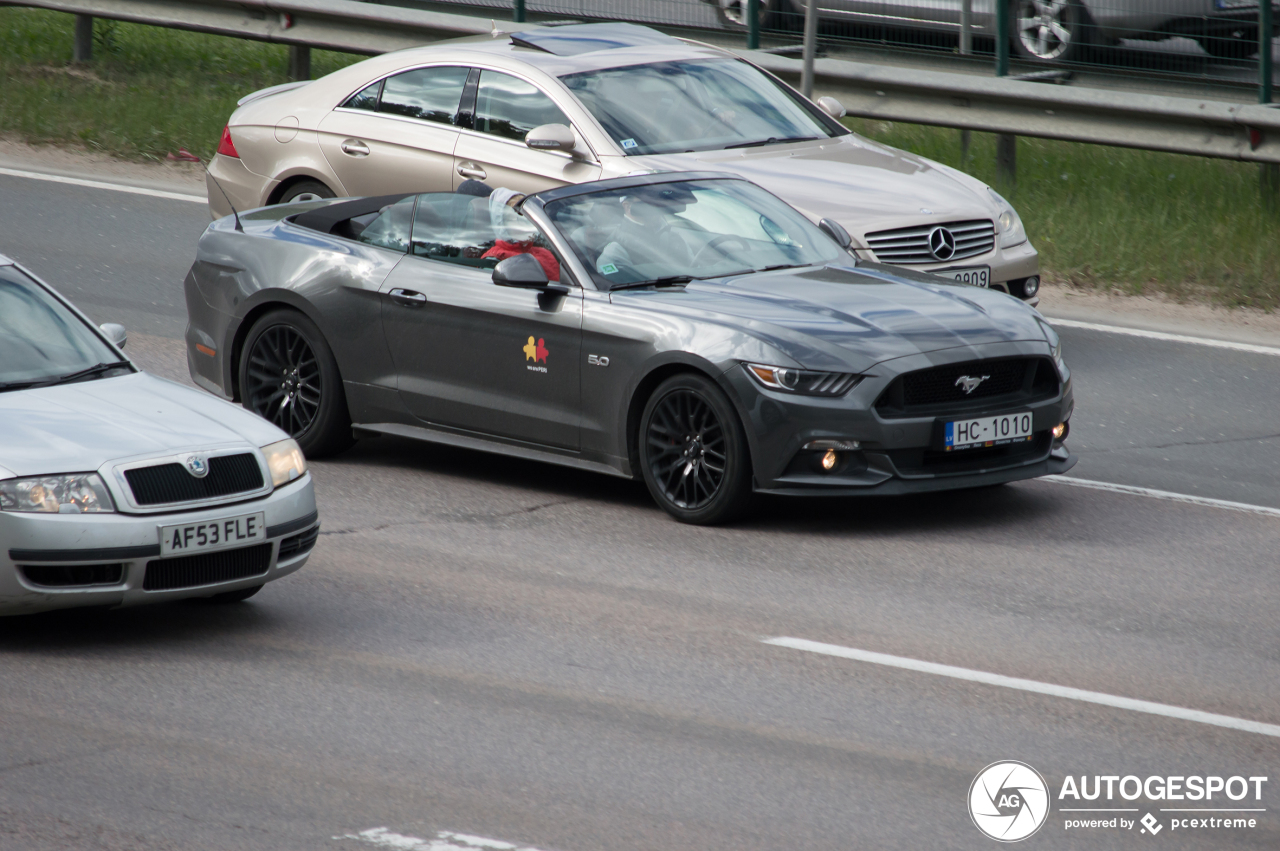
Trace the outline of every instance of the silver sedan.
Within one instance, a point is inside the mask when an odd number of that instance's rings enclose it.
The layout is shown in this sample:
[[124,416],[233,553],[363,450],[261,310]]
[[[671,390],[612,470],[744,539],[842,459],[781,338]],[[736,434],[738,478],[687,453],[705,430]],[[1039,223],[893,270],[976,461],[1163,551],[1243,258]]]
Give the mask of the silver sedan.
[[232,603],[248,598],[265,584],[295,571],[305,563],[320,531],[313,486],[299,445],[278,428],[236,406],[140,371],[123,355],[124,329],[117,325],[98,328],[35,277],[0,254],[0,516],[0,616],[82,606],[121,606],[197,597]]

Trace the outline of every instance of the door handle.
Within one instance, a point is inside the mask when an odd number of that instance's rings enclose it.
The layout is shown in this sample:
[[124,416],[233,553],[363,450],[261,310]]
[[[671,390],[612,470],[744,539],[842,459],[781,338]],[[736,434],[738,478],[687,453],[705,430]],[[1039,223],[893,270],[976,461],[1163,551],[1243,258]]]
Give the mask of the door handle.
[[460,176],[483,181],[487,176],[486,170],[472,163],[462,163],[457,166],[456,171]]
[[399,288],[391,289],[389,294],[391,299],[395,302],[402,305],[412,307],[418,307],[426,304],[428,300],[426,296],[419,292]]
[[356,157],[361,157],[368,156],[370,152],[368,146],[359,140],[351,139],[347,139],[341,143],[340,148],[344,153]]

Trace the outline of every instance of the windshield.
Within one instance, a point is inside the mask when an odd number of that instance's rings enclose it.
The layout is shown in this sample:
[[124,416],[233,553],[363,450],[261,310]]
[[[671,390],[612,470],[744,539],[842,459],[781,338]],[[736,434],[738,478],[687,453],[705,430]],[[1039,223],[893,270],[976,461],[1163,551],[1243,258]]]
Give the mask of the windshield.
[[675,61],[578,73],[560,78],[628,155],[717,150],[737,145],[766,144],[772,140],[781,141],[830,137],[842,134],[809,111],[788,92],[760,70],[743,61],[726,59]]
[[0,390],[51,380],[89,369],[99,364],[119,362],[120,357],[88,327],[41,286],[13,266],[0,267]]
[[547,213],[602,289],[675,278],[706,278],[784,267],[816,265],[850,259],[835,242],[796,211],[772,195],[745,181],[730,178],[654,184],[576,195],[546,204]]

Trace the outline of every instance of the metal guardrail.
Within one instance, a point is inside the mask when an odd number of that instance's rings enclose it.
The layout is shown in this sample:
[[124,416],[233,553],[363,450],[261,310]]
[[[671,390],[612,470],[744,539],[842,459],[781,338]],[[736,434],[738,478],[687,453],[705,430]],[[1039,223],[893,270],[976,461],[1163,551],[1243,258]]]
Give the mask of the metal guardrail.
[[[1018,80],[896,68],[834,59],[818,59],[814,69],[816,90],[839,97],[853,116],[1265,163],[1280,163],[1280,109],[1269,106],[1054,86]],[[0,5],[32,6],[63,12],[295,45],[367,54],[382,53],[440,39],[514,29],[519,25],[506,21],[341,0],[21,0],[0,0]],[[799,81],[802,62],[762,51],[738,51],[742,55],[788,81]]]

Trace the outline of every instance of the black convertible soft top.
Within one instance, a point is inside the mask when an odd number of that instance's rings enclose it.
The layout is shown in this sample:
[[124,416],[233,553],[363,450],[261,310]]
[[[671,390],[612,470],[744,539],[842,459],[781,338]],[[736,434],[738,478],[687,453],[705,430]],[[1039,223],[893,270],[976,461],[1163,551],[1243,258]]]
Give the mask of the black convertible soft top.
[[384,207],[398,202],[417,193],[408,192],[396,194],[359,198],[325,206],[298,214],[290,219],[296,225],[324,233],[333,233],[337,226],[356,217],[378,212]]

